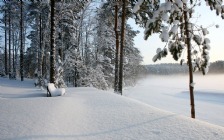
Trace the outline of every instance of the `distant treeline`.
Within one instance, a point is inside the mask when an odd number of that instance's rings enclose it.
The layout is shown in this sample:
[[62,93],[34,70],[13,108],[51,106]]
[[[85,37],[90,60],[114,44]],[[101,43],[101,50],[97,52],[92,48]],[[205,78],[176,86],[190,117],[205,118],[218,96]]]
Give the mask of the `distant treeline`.
[[[174,74],[187,74],[188,72],[188,66],[185,64],[181,65],[176,63],[177,64],[171,63],[167,63],[165,64],[160,64],[146,65],[146,73],[149,74],[167,75]],[[209,73],[224,73],[224,61],[215,61],[217,62],[212,62],[210,65],[209,69]]]

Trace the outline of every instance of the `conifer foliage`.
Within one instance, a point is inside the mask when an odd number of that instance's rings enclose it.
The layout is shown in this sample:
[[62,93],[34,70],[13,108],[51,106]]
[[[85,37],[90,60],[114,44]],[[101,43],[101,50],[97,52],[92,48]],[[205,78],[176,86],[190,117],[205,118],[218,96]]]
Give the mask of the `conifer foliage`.
[[[202,71],[203,75],[207,73],[209,68],[209,60],[210,40],[205,36],[209,33],[207,29],[197,25],[193,23],[193,21],[191,18],[194,12],[194,8],[200,5],[200,3],[196,1],[180,0],[167,0],[163,3],[158,4],[154,1],[149,1],[139,0],[135,5],[133,9],[136,14],[141,13],[142,3],[147,2],[152,8],[148,11],[152,11],[151,16],[149,16],[145,25],[145,40],[153,33],[159,33],[161,41],[166,43],[165,48],[157,48],[156,54],[153,58],[154,63],[162,58],[166,57],[169,52],[173,57],[173,59],[177,61],[179,60],[182,65],[184,62],[184,58],[183,58],[185,50],[187,50],[187,64],[189,68],[189,87],[190,95],[191,113],[191,117],[195,119],[194,95],[193,91],[194,87],[193,75],[193,71]],[[155,6],[155,2],[158,6],[158,7]]]
[[[13,75],[17,76],[21,76],[21,81],[25,78],[35,78],[35,85],[42,88],[46,87],[47,83],[54,83],[57,88],[69,86],[79,87],[92,86],[104,90],[115,87],[118,82],[118,70],[121,70],[120,74],[124,75],[121,85],[131,85],[135,84],[138,73],[138,67],[142,60],[139,50],[134,47],[134,38],[138,32],[133,30],[127,23],[123,23],[123,39],[121,39],[121,17],[122,13],[121,8],[122,4],[118,0],[117,11],[117,18],[115,22],[115,5],[116,1],[110,1],[98,2],[87,0],[49,0],[45,1],[39,0],[11,0],[5,0],[0,7],[2,14],[1,20],[4,26],[0,26],[5,30],[5,43],[4,52],[0,56],[4,55],[4,63],[0,64],[2,68],[1,74],[8,75],[12,79]],[[122,51],[123,55],[119,55],[119,40],[122,40],[123,47]],[[116,65],[123,62],[123,70]],[[117,75],[117,82],[114,80]],[[116,23],[117,29],[114,28]],[[117,74],[115,75],[115,70]]]

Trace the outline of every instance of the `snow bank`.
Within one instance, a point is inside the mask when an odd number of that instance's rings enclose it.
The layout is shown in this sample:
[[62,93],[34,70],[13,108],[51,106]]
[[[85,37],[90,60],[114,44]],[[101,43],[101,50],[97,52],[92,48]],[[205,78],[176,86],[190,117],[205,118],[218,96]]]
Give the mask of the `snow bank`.
[[65,88],[55,88],[55,85],[52,83],[48,83],[48,89],[50,92],[52,97],[53,96],[61,96],[65,94]]
[[[188,75],[180,76],[182,75],[160,76],[154,76],[152,75],[142,80],[134,87],[124,90],[124,95],[135,99],[158,108],[172,112],[190,117],[190,106],[189,83],[189,79]],[[205,76],[198,74],[194,74],[194,82],[197,84],[194,87],[195,101],[196,119],[202,120],[214,124],[219,125],[224,127],[224,118],[223,120],[224,112],[224,91],[223,84],[224,78],[223,80],[224,75],[222,74],[213,75],[209,74]]]
[[[161,110],[132,99],[112,93],[102,91],[92,88],[69,88],[65,91],[69,93],[60,98],[33,97],[25,98],[4,98],[0,98],[0,135],[0,139],[13,140],[72,140],[76,139],[81,140],[127,140],[131,139],[142,140],[179,140],[183,139],[212,140],[224,140],[224,128],[219,126],[214,125],[186,117]],[[0,81],[1,90],[0,91],[0,97],[4,94],[12,94],[11,96],[18,94],[22,95],[26,92],[25,88],[21,88],[22,82],[19,82],[17,87]],[[29,88],[29,92],[33,92],[36,93],[37,89],[35,88]],[[33,83],[29,85],[33,87]]]

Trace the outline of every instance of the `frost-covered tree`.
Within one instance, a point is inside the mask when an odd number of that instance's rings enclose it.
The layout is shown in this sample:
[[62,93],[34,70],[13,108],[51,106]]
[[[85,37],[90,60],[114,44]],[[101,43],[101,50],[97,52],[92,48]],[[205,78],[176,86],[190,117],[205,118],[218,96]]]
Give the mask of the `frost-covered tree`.
[[[10,57],[10,62],[14,72],[14,59],[16,66],[18,56],[20,48],[25,52],[24,57],[24,77],[36,78],[36,84],[43,88],[46,84],[46,82],[55,82],[56,87],[64,87],[63,80],[70,86],[72,82],[74,87],[83,86],[91,86],[102,89],[112,88],[114,85],[115,64],[118,64],[118,47],[116,47],[116,42],[120,40],[121,20],[121,2],[117,8],[117,29],[114,28],[115,18],[114,2],[109,1],[104,3],[99,7],[98,3],[92,2],[87,0],[39,1],[40,0],[18,1],[14,0],[12,1],[5,1],[3,11],[5,12],[1,21],[6,21],[6,26],[4,28],[6,32],[6,53],[8,53],[8,46],[14,48]],[[141,57],[138,50],[133,45],[133,39],[137,33],[126,24],[124,24],[128,31],[124,33],[124,37],[128,39],[123,39],[125,64],[124,65],[124,85],[134,84],[137,67],[140,63]],[[23,22],[23,34],[20,34],[21,26]],[[126,10],[130,16],[130,12],[126,6]],[[15,72],[19,73],[19,67],[15,67],[18,70]],[[21,1],[23,5],[23,7],[21,11]],[[26,39],[31,40],[25,43]],[[99,9],[95,9],[98,4]],[[24,18],[22,23],[22,21],[20,17]],[[15,29],[9,32],[11,28]],[[20,15],[22,11],[23,16]],[[50,15],[54,12],[53,16]],[[4,55],[8,57],[8,54]],[[10,25],[9,22],[9,16],[10,20]]]
[[[5,71],[7,76],[9,74],[9,78],[11,79],[15,79],[18,74],[21,76],[22,76],[21,72],[23,68],[18,67],[18,65],[19,63],[22,67],[22,58],[24,54],[23,53],[24,48],[22,47],[21,46],[21,39],[24,45],[25,42],[24,31],[22,37],[21,35],[21,25],[20,25],[22,18],[21,14],[23,14],[25,18],[26,12],[24,11],[25,10],[21,11],[21,2],[23,3],[22,9],[27,9],[26,8],[27,3],[22,1],[18,1],[12,0],[13,1],[4,0],[4,3],[1,3],[1,10],[5,12],[4,13],[1,20],[5,25],[4,27],[2,26],[4,28],[5,32]],[[8,69],[10,66],[10,73],[9,73]],[[17,56],[20,55],[20,58]],[[25,26],[24,29],[25,31]],[[20,53],[19,51],[20,49]]]
[[220,15],[223,20],[224,18],[224,9],[223,0],[205,0],[207,6],[209,6],[211,11],[212,11],[214,10],[216,13],[218,17]]
[[[46,68],[47,68],[46,62],[48,58],[47,57],[47,52],[49,52],[50,44],[49,37],[50,31],[48,27],[49,27],[50,19],[49,21],[50,14],[49,3],[48,3],[45,1],[33,1],[29,3],[28,10],[28,18],[27,20],[31,29],[31,31],[28,36],[28,39],[32,40],[30,46],[34,49],[36,50],[34,54],[34,61],[33,62],[38,64],[32,68],[35,68],[35,72],[36,84],[40,86],[41,87],[45,86],[45,83],[42,81],[45,81],[44,78],[46,79],[47,78],[49,73],[48,73]],[[30,76],[33,77],[33,74],[31,73],[30,72]]]
[[63,88],[66,87],[64,80],[63,73],[63,69],[64,71],[63,66],[63,62],[62,62],[60,57],[58,54],[56,64],[57,64],[56,67],[57,67],[56,72],[56,76],[55,80],[56,78],[55,85],[55,86],[59,88]]
[[109,3],[102,5],[101,9],[98,11],[97,20],[98,18],[97,27],[96,45],[97,51],[97,56],[96,61],[97,59],[96,65],[102,65],[98,68],[102,68],[102,72],[104,73],[105,77],[104,77],[110,87],[113,85],[114,71],[114,67],[113,63],[115,52],[115,36],[113,28],[113,21],[111,20],[112,16],[109,12],[108,10],[110,6]]
[[[116,68],[116,63],[118,63],[120,67],[120,61],[116,56],[118,50],[116,45],[117,43],[121,38],[120,29],[121,31],[121,17],[122,15],[121,8],[117,13],[118,18],[116,23],[116,11],[115,13],[116,8],[114,7],[114,3],[109,2],[104,4],[99,8],[97,16],[97,30],[95,38],[97,54],[97,64],[100,65],[105,76],[105,80],[106,80],[109,87],[113,87],[114,85],[115,92],[117,91],[116,87],[116,83],[118,87],[118,81],[114,84],[114,80],[117,75],[120,79],[119,73],[115,74]],[[139,65],[142,60],[142,58],[138,49],[134,47],[134,42],[133,38],[137,35],[138,32],[133,30],[127,23],[124,23],[125,27],[124,38],[123,56],[124,55],[122,60],[124,64],[121,64],[125,66],[123,66],[122,75],[124,74],[124,77],[122,79],[122,86],[125,85],[132,85],[134,84],[137,77],[138,70],[137,70]],[[118,6],[121,7],[121,3],[118,3]],[[126,18],[130,16],[129,13],[126,17]],[[117,26],[117,28],[115,31],[115,26]],[[121,54],[119,54],[120,58]],[[114,24],[117,23],[117,25]],[[118,51],[121,52],[121,50]],[[118,7],[117,10],[119,9]]]
[[[3,19],[2,20],[5,24],[3,25],[5,25],[4,29],[5,33],[5,41],[4,56],[5,54],[4,61],[5,59],[4,64],[4,68],[5,68],[3,73],[5,74],[3,75],[8,75],[8,53],[7,49],[8,51],[7,44],[7,24],[8,26],[7,21],[7,13],[8,15],[7,7],[5,6],[3,6],[1,7],[2,11],[4,11]],[[4,1],[5,5],[6,5],[6,1]]]
[[124,54],[124,84],[130,86],[131,84],[131,86],[135,85],[139,75],[141,72],[140,65],[143,59],[141,55],[140,56],[140,52],[137,47],[136,49],[134,46],[134,37],[140,32],[138,31],[134,31],[131,27],[131,26],[127,24],[126,27],[126,31],[125,36],[127,41],[125,41]]
[[[196,25],[192,22],[191,18],[194,11],[195,6],[198,6],[199,3],[191,1],[185,0],[177,0],[173,1],[167,0],[163,3],[161,3],[157,9],[153,9],[153,14],[149,17],[145,26],[145,40],[153,33],[160,33],[160,37],[162,41],[167,43],[163,49],[159,48],[157,50],[157,54],[153,58],[154,62],[161,59],[161,58],[167,56],[168,50],[176,61],[180,59],[183,55],[185,48],[187,51],[187,64],[189,68],[189,84],[191,107],[191,117],[195,119],[194,95],[193,91],[194,87],[193,76],[193,71],[201,70],[204,75],[208,72],[209,62],[209,56],[210,44],[209,46],[210,41],[206,36],[208,33],[207,29]],[[136,13],[140,9],[142,4],[145,0],[140,0],[135,5],[134,10]],[[181,59],[181,65],[184,61],[184,59]],[[153,5],[154,0],[149,4]]]

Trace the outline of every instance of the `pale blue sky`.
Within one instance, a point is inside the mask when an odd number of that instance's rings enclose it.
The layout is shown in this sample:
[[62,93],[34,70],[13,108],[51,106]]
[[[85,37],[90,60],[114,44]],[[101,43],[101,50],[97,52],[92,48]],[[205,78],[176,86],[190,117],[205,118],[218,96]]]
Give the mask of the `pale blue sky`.
[[[216,28],[215,26],[208,28],[209,34],[207,37],[209,38],[211,42],[210,47],[211,45],[210,56],[210,62],[213,62],[219,60],[224,60],[224,20],[222,20],[220,16],[216,16],[216,12],[215,11],[211,11],[209,7],[205,6],[203,2],[200,8],[199,6],[195,11],[196,11],[194,16],[199,15],[200,13],[201,17],[198,20],[197,25],[203,25],[203,27],[207,27],[211,25],[215,25],[218,24],[220,28]],[[143,38],[144,34],[144,30],[143,28],[139,28],[137,24],[136,26],[134,20],[128,20],[128,23],[135,29],[140,31],[140,32],[135,38],[135,46],[140,50],[143,57],[144,57],[144,61],[143,64],[148,64],[169,63],[179,63],[179,61],[177,61],[173,60],[171,55],[169,55],[161,60],[154,63],[152,60],[153,56],[156,54],[156,50],[158,47],[163,48],[165,45],[165,43],[162,43],[159,38],[157,33],[154,35],[149,37],[147,41],[146,42]],[[186,60],[186,55],[182,57]]]

